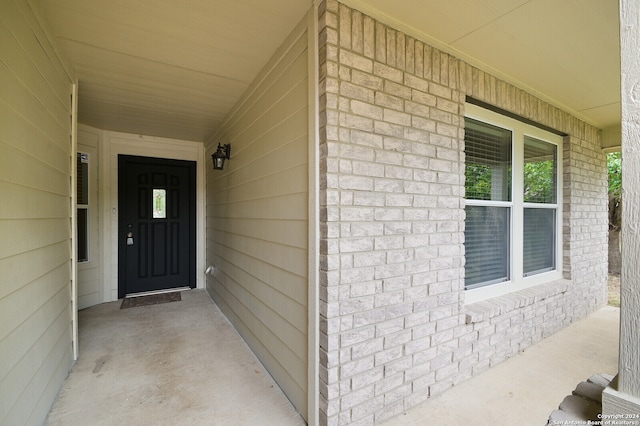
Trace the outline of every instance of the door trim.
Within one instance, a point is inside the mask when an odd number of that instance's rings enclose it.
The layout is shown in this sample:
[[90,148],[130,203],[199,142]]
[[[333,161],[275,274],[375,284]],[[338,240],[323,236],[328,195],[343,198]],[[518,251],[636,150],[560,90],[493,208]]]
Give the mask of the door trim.
[[309,143],[308,160],[309,174],[308,189],[309,199],[308,278],[309,286],[307,307],[308,311],[307,350],[307,421],[309,426],[316,426],[320,425],[319,379],[321,374],[319,350],[320,346],[320,321],[319,312],[320,294],[319,290],[320,240],[320,199],[319,140],[319,79],[318,35],[318,19],[319,14],[317,2],[315,0],[307,15],[306,29],[307,33],[308,99],[309,110],[308,117],[308,133]]
[[102,138],[99,155],[101,160],[99,188],[100,196],[100,206],[102,215],[100,236],[102,245],[104,296],[105,302],[118,300],[118,264],[117,249],[118,225],[118,181],[117,177],[118,159],[118,154],[147,156],[151,153],[155,158],[163,158],[196,161],[196,217],[197,221],[196,230],[196,288],[205,288],[205,252],[206,248],[205,231],[205,166],[204,147],[202,143],[198,142],[101,130]]
[[71,147],[71,174],[70,191],[71,235],[70,241],[71,245],[71,288],[72,328],[72,342],[73,360],[77,361],[79,354],[78,310],[77,253],[77,188],[77,171],[75,165],[75,159],[77,154],[78,138],[77,108],[78,104],[78,82],[76,78],[72,85],[71,110],[71,135],[70,139]]

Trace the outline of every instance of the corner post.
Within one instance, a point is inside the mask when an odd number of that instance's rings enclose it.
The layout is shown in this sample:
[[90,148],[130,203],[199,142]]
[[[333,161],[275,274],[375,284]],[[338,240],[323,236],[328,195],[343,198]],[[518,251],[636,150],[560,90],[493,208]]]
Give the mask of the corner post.
[[620,15],[621,78],[622,128],[622,153],[624,164],[623,188],[622,245],[622,254],[619,373],[616,379],[603,393],[603,419],[609,419],[615,424],[616,419],[632,419],[624,416],[640,414],[640,330],[640,265],[637,261],[640,250],[640,189],[638,184],[640,180],[640,59],[637,54],[640,49],[640,25],[638,21],[640,14],[640,0],[619,0]]

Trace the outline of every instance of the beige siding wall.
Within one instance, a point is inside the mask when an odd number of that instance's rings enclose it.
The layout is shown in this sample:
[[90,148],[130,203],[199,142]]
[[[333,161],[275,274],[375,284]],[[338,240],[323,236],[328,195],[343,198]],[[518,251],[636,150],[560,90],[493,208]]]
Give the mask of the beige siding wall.
[[7,0],[0,3],[0,126],[0,274],[0,424],[41,424],[72,363],[72,334],[70,222],[71,106],[72,82],[57,56],[46,34],[28,3],[21,0]]
[[207,289],[267,368],[297,408],[306,416],[307,386],[308,214],[308,74],[307,37],[305,27],[299,26],[276,54],[243,99],[229,115],[222,129],[207,144],[207,159],[214,152],[218,142],[232,144],[231,159],[226,161],[224,171],[213,170],[210,162],[207,166],[207,264],[216,267],[213,276],[208,276]]

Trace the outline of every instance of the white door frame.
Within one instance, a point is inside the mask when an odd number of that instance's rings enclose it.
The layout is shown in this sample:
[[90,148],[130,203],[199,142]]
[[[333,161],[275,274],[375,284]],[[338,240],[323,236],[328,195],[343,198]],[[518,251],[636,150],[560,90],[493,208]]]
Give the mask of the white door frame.
[[99,186],[103,228],[100,233],[102,242],[102,249],[104,265],[104,296],[105,302],[118,300],[118,154],[192,161],[196,163],[196,288],[200,289],[205,288],[205,255],[206,251],[205,226],[206,191],[205,182],[205,168],[208,164],[204,160],[204,143],[197,142],[105,131],[100,154],[101,169]]

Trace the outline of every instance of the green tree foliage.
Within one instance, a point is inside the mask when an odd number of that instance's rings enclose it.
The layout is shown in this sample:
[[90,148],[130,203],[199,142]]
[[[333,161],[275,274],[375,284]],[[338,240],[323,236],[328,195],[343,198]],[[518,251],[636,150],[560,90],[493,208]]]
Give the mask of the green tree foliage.
[[608,188],[609,196],[615,198],[619,200],[621,198],[622,182],[622,152],[615,152],[607,155],[608,177]]
[[491,200],[492,176],[491,168],[487,165],[472,163],[467,163],[465,169],[466,197],[470,199],[485,200]]
[[607,154],[608,182],[609,210],[609,229],[617,231],[621,226],[622,194],[622,156],[621,152]]
[[[525,202],[551,203],[555,202],[555,175],[554,162],[551,160],[525,163],[524,169],[524,198]],[[481,164],[467,163],[465,170],[466,188],[466,197],[471,199],[484,200],[490,200],[492,193],[492,170],[490,166]],[[508,171],[509,188],[511,187],[510,182],[511,168]]]
[[553,160],[547,160],[545,161],[538,161],[525,163],[524,168],[524,201],[538,203],[555,203],[555,169]]

